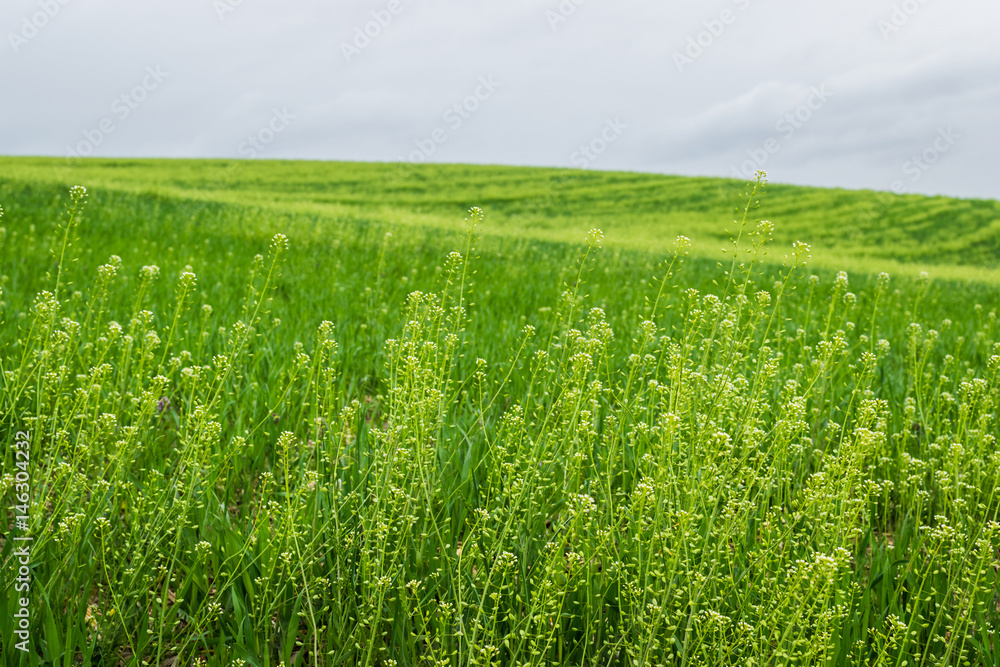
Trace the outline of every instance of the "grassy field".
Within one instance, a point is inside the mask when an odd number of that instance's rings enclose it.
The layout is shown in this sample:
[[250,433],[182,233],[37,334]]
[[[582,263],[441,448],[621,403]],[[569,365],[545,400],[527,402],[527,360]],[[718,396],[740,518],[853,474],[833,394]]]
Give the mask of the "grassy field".
[[[1000,517],[997,400],[1000,377],[999,203],[779,186],[651,175],[489,167],[269,162],[0,159],[0,420],[5,444],[2,485],[10,531],[0,540],[5,591],[0,598],[0,657],[10,665],[552,665],[1000,665]],[[29,614],[26,653],[17,649],[21,598]],[[20,557],[18,536],[31,536],[29,557]]]
[[[717,257],[728,236],[745,183],[730,179],[677,177],[648,174],[486,166],[205,160],[64,160],[0,157],[0,182],[14,184],[57,184],[64,190],[84,182],[97,194],[123,192],[154,198],[228,204],[253,211],[254,224],[262,214],[278,217],[286,226],[291,215],[320,225],[325,233],[331,224],[353,224],[359,221],[461,232],[467,208],[480,205],[490,215],[485,235],[577,244],[590,229],[600,228],[615,247],[668,253],[676,234],[691,238],[693,255]],[[772,185],[766,216],[775,223],[775,242],[783,248],[807,238],[813,247],[813,264],[830,269],[878,273],[884,270],[914,276],[927,269],[935,276],[1000,282],[1000,202]]]

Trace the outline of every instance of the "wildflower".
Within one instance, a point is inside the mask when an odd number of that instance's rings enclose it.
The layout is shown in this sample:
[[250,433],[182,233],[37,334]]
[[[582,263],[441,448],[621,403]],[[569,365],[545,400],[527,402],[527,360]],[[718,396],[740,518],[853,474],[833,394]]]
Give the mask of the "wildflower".
[[478,207],[471,207],[469,211],[470,218],[468,218],[464,221],[471,227],[474,227],[482,223],[485,215],[482,209]]
[[204,558],[208,554],[211,549],[211,544],[208,542],[203,540],[198,542],[195,546],[195,551],[199,558]]
[[98,266],[98,273],[99,279],[103,282],[109,281],[116,276],[118,267],[111,263]]
[[190,269],[190,267],[186,267],[187,270],[181,273],[179,281],[180,288],[186,291],[191,289],[196,283],[196,276]]
[[589,247],[600,247],[604,239],[604,235],[602,230],[595,228],[589,231],[586,237],[586,242]]
[[657,327],[655,323],[649,320],[643,320],[639,326],[639,330],[643,339],[650,342],[655,336],[657,332]]
[[157,347],[161,342],[159,337],[154,331],[150,331],[145,334],[143,341],[144,346],[151,349]]
[[271,243],[271,247],[278,251],[287,250],[289,246],[287,237],[283,234],[279,233],[273,236]]
[[78,204],[86,199],[88,193],[85,187],[79,185],[75,185],[70,188],[70,196],[74,204]]

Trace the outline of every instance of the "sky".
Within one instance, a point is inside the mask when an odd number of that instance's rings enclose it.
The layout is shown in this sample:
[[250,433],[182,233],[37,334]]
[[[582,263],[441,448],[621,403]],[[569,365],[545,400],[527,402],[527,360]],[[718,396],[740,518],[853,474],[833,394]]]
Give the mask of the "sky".
[[3,0],[0,14],[0,154],[349,160],[535,165],[747,178],[763,168],[772,182],[1000,199],[996,162],[1000,141],[1000,3],[995,0],[716,0],[685,2],[673,0],[169,0]]

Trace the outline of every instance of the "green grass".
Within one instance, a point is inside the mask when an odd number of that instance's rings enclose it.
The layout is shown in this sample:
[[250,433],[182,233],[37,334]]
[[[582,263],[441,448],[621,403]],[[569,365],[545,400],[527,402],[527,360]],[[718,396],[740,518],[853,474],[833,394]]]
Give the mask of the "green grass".
[[[997,397],[1000,384],[995,202],[903,197],[879,205],[874,194],[769,185],[766,200],[729,181],[513,168],[433,166],[413,170],[373,164],[243,163],[223,182],[224,162],[100,161],[71,166],[59,160],[3,158],[0,180],[0,356],[6,521],[15,525],[18,471],[29,473],[31,659],[15,649],[15,529],[0,541],[5,590],[0,599],[0,639],[4,664],[246,664],[511,665],[949,664],[1000,665]],[[30,464],[17,468],[15,432],[30,430]],[[474,234],[463,221],[471,204],[486,210]],[[66,183],[87,184],[92,196],[70,203]],[[879,225],[858,217],[880,205]]]
[[[576,244],[589,229],[600,228],[614,247],[667,252],[676,234],[692,238],[694,255],[719,258],[718,250],[728,241],[737,200],[745,184],[733,179],[679,177],[637,173],[458,165],[402,165],[284,161],[166,160],[0,158],[0,182],[58,184],[64,189],[85,182],[93,192],[116,191],[164,198],[233,204],[283,216],[298,215],[325,227],[358,221],[459,231],[467,208],[480,205],[491,216],[486,234]],[[813,246],[814,264],[835,270],[916,274],[927,269],[935,276],[985,280],[1000,285],[1000,202],[776,185],[771,185],[767,216],[776,224],[775,241],[783,250],[795,240],[808,239]]]

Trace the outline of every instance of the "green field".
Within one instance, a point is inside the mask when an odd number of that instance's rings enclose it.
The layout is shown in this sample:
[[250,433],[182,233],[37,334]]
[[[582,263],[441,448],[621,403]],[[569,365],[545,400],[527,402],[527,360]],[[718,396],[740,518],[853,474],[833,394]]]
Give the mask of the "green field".
[[[84,183],[98,195],[125,193],[161,200],[229,204],[252,212],[253,228],[260,229],[259,217],[279,218],[269,226],[288,225],[291,219],[327,234],[331,225],[364,223],[461,231],[466,211],[473,205],[485,209],[490,217],[484,235],[578,244],[589,229],[600,228],[614,247],[668,253],[677,234],[691,238],[695,254],[716,256],[725,242],[745,183],[730,179],[677,177],[635,173],[456,165],[198,160],[65,160],[0,157],[0,178],[7,187],[48,184],[68,187]],[[929,269],[936,276],[1000,282],[1000,202],[772,185],[765,217],[775,222],[775,241],[782,253],[797,239],[813,244],[814,264],[833,270],[879,272],[887,269],[910,276]]]
[[[0,158],[0,361],[4,518],[0,643],[4,665],[213,665],[1000,665],[1000,515],[997,398],[1000,391],[1000,203],[640,174],[462,165]],[[27,591],[16,591],[22,535],[32,536]],[[24,653],[16,647],[21,595],[31,616]]]

